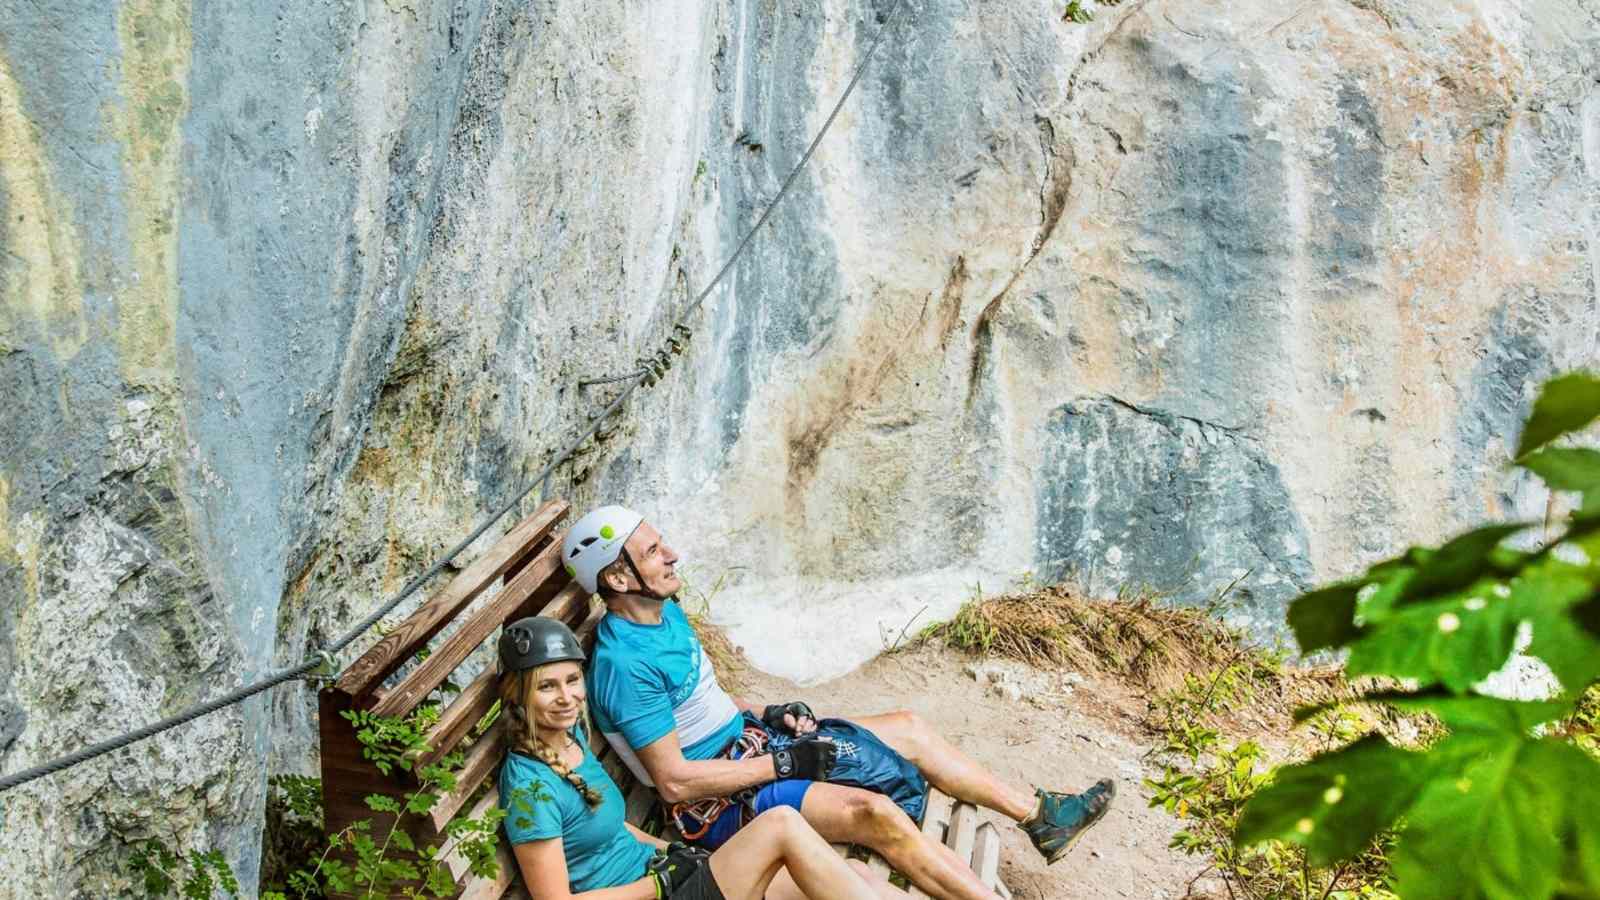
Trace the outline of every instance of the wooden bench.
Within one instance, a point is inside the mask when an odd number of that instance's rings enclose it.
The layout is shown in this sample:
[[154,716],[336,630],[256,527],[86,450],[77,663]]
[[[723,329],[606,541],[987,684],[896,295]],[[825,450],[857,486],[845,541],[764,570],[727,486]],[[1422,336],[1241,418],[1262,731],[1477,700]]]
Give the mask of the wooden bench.
[[[386,777],[364,758],[353,725],[340,713],[359,709],[398,719],[408,716],[432,698],[473,653],[497,636],[503,623],[531,615],[545,615],[568,623],[589,647],[603,608],[569,578],[559,560],[562,533],[556,527],[569,511],[567,502],[552,499],[524,519],[352,663],[318,696],[324,826],[331,835],[360,820],[371,820],[378,833],[386,832],[395,819],[372,811],[365,801],[373,793],[402,799],[418,787],[414,775],[398,769]],[[497,698],[493,659],[445,705],[428,734],[428,749],[416,762],[417,769],[456,751],[465,757],[455,789],[444,795],[427,815],[406,817],[401,826],[417,846],[443,846],[445,826],[459,816],[478,817],[499,803],[494,781],[504,752],[500,720],[478,735],[473,729],[493,708]],[[932,791],[922,829],[950,847],[1004,898],[1011,896],[998,878],[999,840],[993,824],[981,822],[979,810]],[[460,853],[445,856],[462,899],[526,898],[509,846],[502,833],[497,853],[498,871],[494,877],[473,876]],[[654,791],[638,781],[598,735],[592,749],[625,796],[627,820],[652,833],[661,834],[666,822]],[[890,868],[880,858],[863,853],[870,867],[887,877]],[[913,887],[908,896],[926,897]]]

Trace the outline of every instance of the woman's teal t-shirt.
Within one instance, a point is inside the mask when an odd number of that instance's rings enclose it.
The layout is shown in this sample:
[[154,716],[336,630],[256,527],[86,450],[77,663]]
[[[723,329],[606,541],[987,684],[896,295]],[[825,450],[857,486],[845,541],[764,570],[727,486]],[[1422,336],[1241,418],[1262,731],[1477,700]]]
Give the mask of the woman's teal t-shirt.
[[499,778],[499,804],[507,814],[503,824],[511,844],[561,837],[571,891],[575,893],[628,884],[643,877],[654,850],[634,837],[625,826],[625,803],[621,793],[583,740],[584,758],[575,771],[590,786],[600,791],[603,803],[592,811],[575,788],[543,762],[517,753],[507,753]]

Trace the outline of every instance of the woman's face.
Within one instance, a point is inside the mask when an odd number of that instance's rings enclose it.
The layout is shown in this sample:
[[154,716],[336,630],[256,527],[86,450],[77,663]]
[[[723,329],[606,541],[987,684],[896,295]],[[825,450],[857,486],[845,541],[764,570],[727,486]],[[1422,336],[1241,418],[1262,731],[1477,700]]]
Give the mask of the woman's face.
[[530,712],[535,725],[542,729],[566,731],[576,724],[587,695],[581,665],[575,661],[565,661],[541,667],[534,673],[529,702]]

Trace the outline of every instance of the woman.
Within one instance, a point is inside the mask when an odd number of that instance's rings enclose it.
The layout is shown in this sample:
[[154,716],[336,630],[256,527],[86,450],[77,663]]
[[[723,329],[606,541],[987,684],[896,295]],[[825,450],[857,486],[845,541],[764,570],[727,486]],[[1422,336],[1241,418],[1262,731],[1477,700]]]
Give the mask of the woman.
[[509,750],[500,774],[499,789],[504,824],[527,889],[535,900],[664,900],[872,900],[904,896],[858,863],[844,861],[794,810],[783,806],[763,813],[712,854],[680,844],[668,845],[625,822],[623,796],[589,749],[582,663],[586,658],[573,632],[556,620],[533,616],[507,625],[499,643],[501,667],[499,691]]

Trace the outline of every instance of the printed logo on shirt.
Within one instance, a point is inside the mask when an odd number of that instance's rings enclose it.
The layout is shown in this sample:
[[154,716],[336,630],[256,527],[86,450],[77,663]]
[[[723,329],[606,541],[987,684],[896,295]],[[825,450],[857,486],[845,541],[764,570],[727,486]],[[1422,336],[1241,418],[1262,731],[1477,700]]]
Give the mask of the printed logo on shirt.
[[669,690],[669,699],[674,708],[682,705],[694,692],[699,680],[701,669],[701,647],[698,641],[691,638],[691,657],[689,667],[683,682]]

